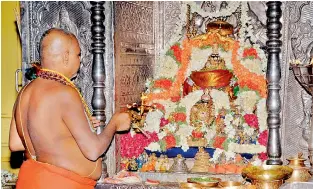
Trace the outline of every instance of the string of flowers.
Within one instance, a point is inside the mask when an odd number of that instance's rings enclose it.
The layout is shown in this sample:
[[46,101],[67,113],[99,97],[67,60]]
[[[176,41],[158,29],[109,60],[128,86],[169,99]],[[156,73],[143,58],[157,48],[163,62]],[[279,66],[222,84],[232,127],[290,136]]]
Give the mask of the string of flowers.
[[[239,42],[232,39],[221,36],[217,33],[208,33],[210,34],[202,35],[191,40],[185,39],[182,44],[183,48],[182,49],[175,45],[174,51],[180,51],[173,54],[175,55],[177,61],[181,61],[181,65],[179,69],[174,82],[170,85],[168,80],[160,81],[156,81],[159,85],[164,86],[165,90],[159,93],[152,93],[148,94],[147,103],[157,99],[170,99],[171,97],[175,97],[180,96],[181,91],[181,87],[186,77],[187,70],[189,66],[190,62],[190,58],[193,47],[211,46],[216,43],[221,44],[221,47],[226,51],[230,51],[232,48],[232,57],[231,61],[233,66],[234,73],[238,79],[238,84],[242,87],[246,86],[250,88],[259,92],[261,97],[266,97],[266,81],[263,75],[259,75],[251,72],[240,63],[240,60],[238,60],[238,56]],[[251,78],[255,78],[252,81]]]
[[267,94],[266,81],[264,77],[265,76],[255,74],[251,72],[241,64],[237,57],[237,52],[240,46],[239,47],[239,42],[235,42],[233,46],[232,61],[233,65],[233,69],[234,73],[238,79],[238,82],[239,86],[243,87],[247,87],[253,90],[257,90],[262,98],[266,98]]

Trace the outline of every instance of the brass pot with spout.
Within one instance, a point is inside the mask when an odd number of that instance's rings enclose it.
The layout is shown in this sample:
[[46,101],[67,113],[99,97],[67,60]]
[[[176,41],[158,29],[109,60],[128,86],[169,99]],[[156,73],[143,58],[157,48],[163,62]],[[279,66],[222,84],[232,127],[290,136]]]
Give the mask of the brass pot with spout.
[[309,172],[309,168],[305,166],[304,162],[307,160],[301,156],[304,154],[300,153],[299,153],[297,157],[292,157],[287,159],[289,162],[287,166],[288,166],[293,169],[293,172],[291,176],[286,182],[307,182],[310,178],[311,176]]

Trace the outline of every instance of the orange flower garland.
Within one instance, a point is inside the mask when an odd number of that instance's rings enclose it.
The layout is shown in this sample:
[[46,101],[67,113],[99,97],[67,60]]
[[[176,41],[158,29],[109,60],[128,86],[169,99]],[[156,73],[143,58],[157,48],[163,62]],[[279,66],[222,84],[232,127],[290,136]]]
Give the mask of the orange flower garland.
[[158,79],[160,80],[155,80],[154,82],[154,86],[155,88],[159,88],[166,89],[166,90],[170,89],[172,85],[172,81],[169,79]]
[[[222,48],[226,51],[232,50],[232,57],[233,71],[238,79],[238,84],[242,87],[246,86],[251,89],[259,92],[260,96],[264,98],[267,96],[266,81],[264,77],[251,72],[240,63],[240,60],[237,59],[237,54],[239,47],[239,42],[232,39],[228,38],[222,36],[217,33],[209,33],[197,37],[192,39],[185,39],[182,43],[182,50],[179,49],[178,45],[174,45],[171,49],[180,52],[175,54],[176,59],[181,61],[181,65],[176,75],[176,79],[169,88],[165,91],[158,93],[152,93],[148,94],[147,98],[147,102],[150,102],[154,100],[165,100],[180,96],[181,91],[181,87],[186,77],[186,73],[190,63],[191,52],[193,47],[197,47],[200,48],[204,46],[211,46],[216,43],[222,46]],[[181,59],[177,57],[181,53]]]
[[267,89],[266,84],[267,84],[265,79],[264,76],[258,75],[249,71],[248,69],[243,66],[237,58],[237,54],[239,47],[239,42],[236,41],[233,46],[232,59],[233,69],[234,73],[238,79],[238,82],[239,86],[243,87],[246,86],[251,89],[259,92],[259,93],[262,98],[266,98],[267,96]]

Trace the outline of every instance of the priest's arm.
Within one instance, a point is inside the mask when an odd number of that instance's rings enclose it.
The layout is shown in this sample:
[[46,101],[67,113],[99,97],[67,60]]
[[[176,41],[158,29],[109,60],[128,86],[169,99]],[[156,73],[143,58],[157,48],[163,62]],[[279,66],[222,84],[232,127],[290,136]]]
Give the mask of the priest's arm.
[[114,114],[112,118],[108,124],[104,129],[101,134],[98,135],[90,131],[89,123],[86,117],[82,103],[80,98],[78,94],[73,88],[67,87],[62,96],[63,106],[62,111],[62,117],[64,122],[70,131],[72,135],[77,143],[81,151],[85,157],[93,161],[97,159],[107,150],[116,131],[129,130],[130,126],[130,119],[128,113],[118,113]]

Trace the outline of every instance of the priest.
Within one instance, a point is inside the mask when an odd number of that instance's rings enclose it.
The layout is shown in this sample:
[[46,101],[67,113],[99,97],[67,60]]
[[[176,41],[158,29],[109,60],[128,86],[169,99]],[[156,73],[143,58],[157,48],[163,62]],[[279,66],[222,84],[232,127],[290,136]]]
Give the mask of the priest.
[[93,118],[83,98],[75,86],[70,79],[76,75],[80,66],[80,56],[81,52],[78,41],[74,35],[63,30],[53,28],[44,33],[40,42],[40,55],[41,67],[36,70],[37,78],[32,81],[23,88],[18,96],[13,109],[13,114],[10,129],[9,147],[11,151],[25,151],[26,162],[25,160],[20,169],[16,189],[59,189],[63,188],[70,189],[93,189],[101,174],[102,165],[100,156],[106,151],[116,131],[122,131],[129,130],[131,120],[127,113],[115,113],[112,118],[101,134],[97,135],[91,130],[100,124]]

